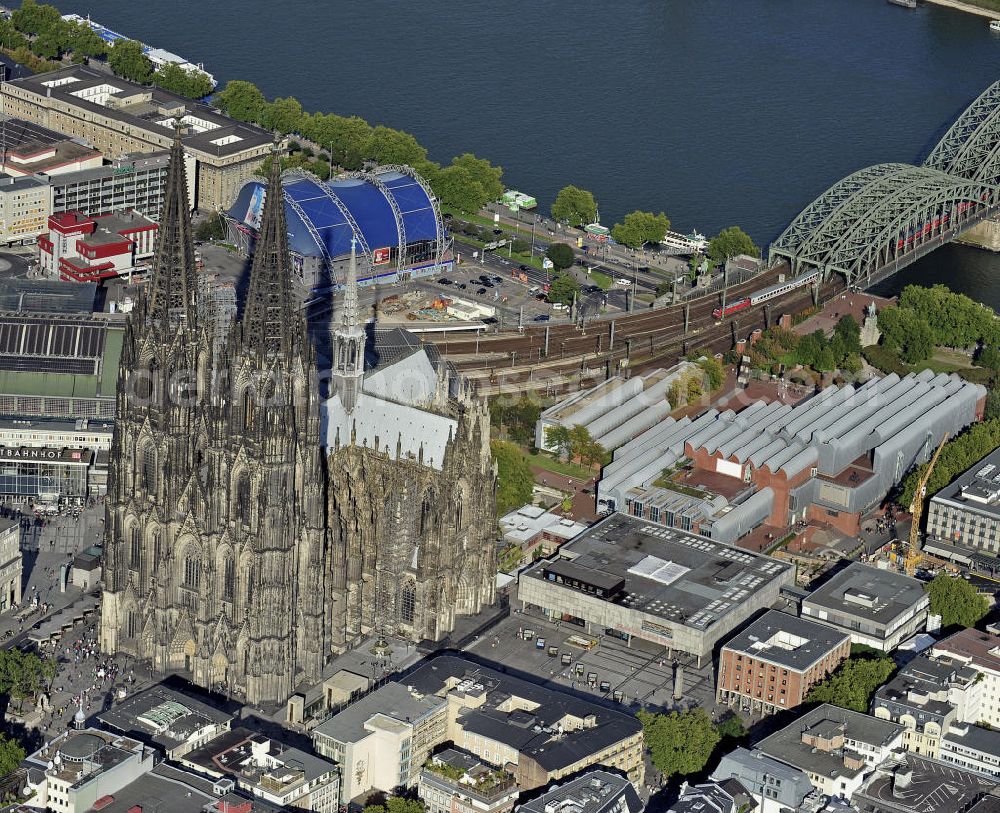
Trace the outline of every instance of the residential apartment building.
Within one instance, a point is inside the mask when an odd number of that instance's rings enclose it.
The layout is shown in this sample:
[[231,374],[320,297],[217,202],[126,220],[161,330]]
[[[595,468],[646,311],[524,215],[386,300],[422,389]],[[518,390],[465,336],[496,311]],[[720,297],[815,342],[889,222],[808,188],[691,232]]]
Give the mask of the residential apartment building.
[[577,813],[641,813],[643,806],[634,786],[623,776],[594,768],[571,780],[556,786],[537,797],[516,807],[517,813],[554,813],[558,811]]
[[893,651],[901,643],[925,628],[929,609],[929,599],[922,582],[908,576],[856,562],[852,563],[802,600],[801,616],[838,628],[850,634],[852,643],[864,644],[884,652]]
[[507,772],[487,765],[472,755],[453,748],[448,748],[431,757],[421,771],[418,780],[417,791],[426,808],[427,813],[507,813],[513,809],[520,792],[514,777]]
[[8,611],[14,606],[20,604],[21,600],[23,563],[20,545],[20,525],[18,521],[0,518],[0,613]]
[[0,243],[6,245],[32,243],[45,229],[47,219],[51,211],[51,196],[49,186],[42,181],[33,177],[14,177],[0,174]]
[[181,123],[185,152],[197,161],[197,170],[194,181],[196,207],[202,209],[222,209],[232,204],[244,180],[250,177],[270,151],[272,135],[258,128],[229,119],[209,106],[157,88],[142,86],[84,66],[71,66],[51,72],[5,82],[0,85],[4,113],[22,118],[88,142],[112,159],[131,153],[148,153],[167,150],[173,141],[174,122]]
[[83,813],[92,809],[99,800],[128,785],[153,768],[154,753],[136,740],[106,733],[97,729],[71,730],[57,736],[26,758],[27,780],[25,791],[28,806],[50,810],[56,813]]
[[969,698],[959,717],[960,721],[977,723],[1000,729],[1000,636],[970,628],[961,631],[933,645],[930,651],[932,656],[939,659],[947,658],[958,664],[974,669],[977,676],[983,676],[971,684],[975,695]]
[[780,813],[787,810],[818,810],[822,805],[820,793],[814,788],[809,778],[802,770],[769,756],[758,750],[752,751],[739,747],[722,757],[717,768],[711,775],[711,780],[720,783],[735,781],[750,794],[757,806],[759,813]]
[[791,724],[760,741],[756,747],[762,753],[804,772],[817,790],[824,795],[849,800],[871,770],[903,747],[903,727],[898,724],[824,703],[799,717]]
[[341,803],[345,805],[375,789],[388,792],[399,786],[409,787],[415,784],[421,769],[433,748],[445,742],[447,735],[447,701],[437,695],[424,693],[398,683],[390,682],[350,705],[312,730],[313,745],[317,753],[336,762],[340,767],[342,777],[340,791]]
[[919,656],[904,667],[893,679],[878,689],[872,701],[871,712],[876,718],[890,720],[904,726],[903,744],[906,750],[937,759],[940,755],[942,738],[957,719],[957,708],[949,701],[950,687],[961,679],[952,663],[933,660],[925,656]]
[[711,781],[690,787],[686,781],[681,786],[679,798],[669,809],[670,813],[752,813],[758,805],[752,794],[735,777],[718,781]]
[[850,654],[851,640],[847,633],[814,621],[771,609],[723,645],[719,659],[717,689],[718,701],[764,715],[795,707],[803,702],[811,687],[832,672]]

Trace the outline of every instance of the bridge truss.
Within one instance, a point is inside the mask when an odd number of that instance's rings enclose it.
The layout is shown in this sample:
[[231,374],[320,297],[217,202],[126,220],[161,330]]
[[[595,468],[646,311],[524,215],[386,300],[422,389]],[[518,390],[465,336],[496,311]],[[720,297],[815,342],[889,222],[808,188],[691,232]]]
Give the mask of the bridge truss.
[[795,275],[814,268],[821,269],[825,277],[834,272],[843,274],[849,283],[872,282],[903,267],[982,220],[995,214],[1000,206],[1000,81],[987,88],[957,119],[921,166],[895,163],[867,167],[837,182],[811,203],[792,222],[768,250],[771,266],[786,260]]

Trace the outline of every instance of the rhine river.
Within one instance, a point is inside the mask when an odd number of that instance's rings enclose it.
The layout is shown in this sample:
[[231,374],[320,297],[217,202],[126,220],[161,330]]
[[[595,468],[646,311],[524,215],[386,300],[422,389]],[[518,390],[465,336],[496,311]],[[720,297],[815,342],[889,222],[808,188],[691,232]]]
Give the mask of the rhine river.
[[[595,192],[606,225],[635,208],[666,211],[680,231],[695,228],[707,234],[737,223],[766,246],[804,205],[841,177],[874,162],[919,162],[953,119],[983,89],[1000,78],[1000,35],[989,32],[986,19],[928,5],[911,12],[878,0],[617,0],[613,2],[550,0],[427,2],[323,0],[174,0],[148,3],[131,0],[55,0],[63,12],[88,13],[110,28],[203,63],[222,84],[233,77],[254,81],[268,97],[294,95],[308,109],[350,114],[412,132],[435,160],[446,162],[456,153],[470,151],[503,165],[507,184],[536,196],[545,210],[560,187],[571,182]],[[941,280],[1000,309],[1000,257],[957,246],[938,251],[901,276],[926,283]]]

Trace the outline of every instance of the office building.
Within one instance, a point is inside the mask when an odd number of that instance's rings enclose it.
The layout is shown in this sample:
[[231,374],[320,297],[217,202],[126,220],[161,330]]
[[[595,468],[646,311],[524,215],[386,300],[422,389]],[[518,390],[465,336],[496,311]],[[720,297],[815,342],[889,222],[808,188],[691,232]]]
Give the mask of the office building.
[[51,200],[50,189],[45,182],[34,177],[16,177],[8,175],[0,175],[0,244],[7,245],[33,243],[45,229],[47,219],[51,211]]
[[0,139],[3,149],[0,153],[0,172],[13,177],[37,175],[57,176],[64,173],[101,166],[103,157],[99,150],[68,138],[65,134],[53,131],[27,120],[6,117],[0,124]]
[[801,770],[822,795],[849,800],[871,770],[903,747],[903,727],[895,723],[827,704],[823,704],[800,716],[787,726],[758,742],[756,749],[774,759]]
[[219,209],[230,205],[245,180],[250,177],[268,155],[273,138],[271,134],[251,125],[237,122],[217,112],[209,106],[154,87],[140,85],[85,66],[69,66],[51,72],[5,82],[1,86],[3,112],[89,142],[111,159],[130,153],[148,153],[166,150],[172,145],[175,122],[181,122],[184,151],[196,160],[197,170],[189,185],[195,190],[195,206],[202,209]]
[[763,715],[796,707],[804,701],[811,687],[833,672],[850,653],[851,642],[848,634],[822,624],[777,611],[768,611],[723,645],[719,659],[717,689],[718,700]]
[[558,549],[557,558],[539,561],[520,574],[516,596],[528,608],[540,608],[548,618],[577,624],[591,634],[607,633],[627,640],[634,636],[667,647],[670,652],[684,652],[697,657],[699,664],[710,658],[716,645],[757,613],[777,602],[781,586],[793,584],[795,570],[791,565],[623,514],[613,514]]
[[414,784],[432,749],[446,741],[448,709],[446,700],[433,694],[424,694],[398,683],[390,682],[329,718],[312,731],[313,744],[317,753],[336,762],[341,770],[340,803],[345,804],[374,790],[389,792],[399,786],[409,787]]
[[1000,731],[966,723],[953,724],[948,732],[942,737],[940,749],[940,759],[968,770],[984,773],[994,777],[1000,777]]
[[634,716],[482,666],[459,657],[441,656],[427,662],[409,675],[406,682],[420,695],[442,697],[447,703],[447,740],[491,765],[504,768],[514,774],[521,791],[542,787],[590,767],[601,766],[622,772],[636,786],[641,785],[644,773],[642,727]]
[[857,562],[853,562],[804,598],[801,607],[801,615],[847,632],[853,643],[863,644],[885,652],[890,652],[915,634],[925,629],[929,610],[929,599],[922,582],[911,577]]
[[65,212],[51,215],[47,220],[48,231],[38,237],[40,271],[49,277],[72,282],[100,282],[121,277],[131,278],[133,273],[146,269],[153,255],[157,226],[155,222],[135,212],[88,217],[78,212]]
[[669,809],[670,813],[754,813],[759,806],[753,795],[735,777],[718,781],[710,781],[702,784],[691,786],[685,781],[681,786],[679,798]]
[[931,497],[927,510],[927,524],[928,540],[925,546],[928,552],[973,567],[994,570],[1000,568],[1000,533],[997,526],[1000,521],[1000,449],[990,454]]

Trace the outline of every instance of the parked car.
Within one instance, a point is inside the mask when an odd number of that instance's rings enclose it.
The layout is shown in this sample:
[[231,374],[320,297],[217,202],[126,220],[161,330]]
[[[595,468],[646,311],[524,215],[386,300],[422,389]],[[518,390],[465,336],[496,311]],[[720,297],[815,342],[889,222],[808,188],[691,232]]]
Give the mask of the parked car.
[[487,293],[487,289],[484,287],[481,287],[475,292],[480,295]]
[[540,314],[534,318],[534,321],[539,322],[545,322],[550,321],[550,316],[547,314]]

